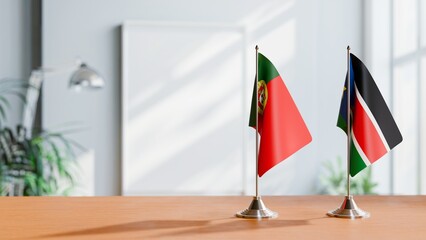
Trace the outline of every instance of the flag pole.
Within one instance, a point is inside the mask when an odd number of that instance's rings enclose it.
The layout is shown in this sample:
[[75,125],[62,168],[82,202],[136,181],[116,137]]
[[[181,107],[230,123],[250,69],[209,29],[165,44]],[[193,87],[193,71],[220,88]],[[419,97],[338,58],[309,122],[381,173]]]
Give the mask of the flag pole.
[[259,164],[258,158],[259,156],[259,141],[258,122],[258,108],[259,98],[259,94],[258,89],[259,91],[258,84],[258,50],[259,48],[257,44],[255,48],[256,52],[256,85],[255,83],[256,89],[256,170],[255,177],[256,175],[255,193],[256,198],[259,198],[258,184],[259,180],[258,168]]
[[258,120],[259,97],[258,90],[259,90],[258,83],[259,78],[258,69],[258,50],[259,48],[257,44],[255,47],[256,55],[256,74],[255,83],[254,88],[255,86],[256,104],[256,130],[256,170],[255,177],[256,175],[255,186],[255,195],[251,203],[248,208],[242,211],[236,213],[236,217],[245,218],[254,218],[258,219],[267,218],[275,218],[279,215],[277,213],[272,211],[266,207],[261,198],[259,194],[259,190],[258,186],[259,180],[258,168],[259,164],[259,143]]
[[350,46],[347,46],[347,85],[346,89],[347,93],[347,126],[347,193],[343,202],[340,207],[334,210],[328,212],[327,215],[331,217],[348,218],[352,219],[363,218],[367,218],[371,215],[369,213],[364,211],[358,207],[353,197],[350,193],[350,167],[351,151],[352,139],[351,135],[352,129],[351,122],[352,124],[351,117],[351,89],[354,88],[355,90],[355,86],[351,86],[351,67],[350,50],[351,50]]
[[347,74],[348,78],[347,83],[347,131],[347,195],[349,198],[350,194],[350,159],[351,139],[351,110],[351,73],[350,68],[351,70],[350,61],[350,47],[348,44],[347,49]]

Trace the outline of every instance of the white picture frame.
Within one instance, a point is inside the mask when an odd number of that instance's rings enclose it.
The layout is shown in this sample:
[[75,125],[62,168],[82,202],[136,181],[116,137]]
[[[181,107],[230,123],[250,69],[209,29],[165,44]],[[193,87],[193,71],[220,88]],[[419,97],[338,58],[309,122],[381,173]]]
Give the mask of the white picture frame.
[[242,195],[246,189],[246,163],[248,107],[246,63],[246,36],[244,27],[224,24],[128,21],[122,25],[122,46],[121,127],[122,195]]

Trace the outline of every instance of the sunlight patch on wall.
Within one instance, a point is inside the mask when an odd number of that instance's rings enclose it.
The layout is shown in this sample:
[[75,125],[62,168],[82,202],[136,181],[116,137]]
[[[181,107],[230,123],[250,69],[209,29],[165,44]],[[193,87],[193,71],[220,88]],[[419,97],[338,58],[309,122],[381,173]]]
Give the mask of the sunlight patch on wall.
[[[279,26],[268,32],[260,36],[259,41],[262,47],[262,52],[268,53],[268,58],[273,59],[274,63],[277,67],[281,66],[285,66],[288,62],[292,60],[294,56],[296,48],[296,19],[290,19]],[[275,47],[279,45],[279,48]]]
[[393,112],[395,120],[398,125],[404,139],[402,143],[394,149],[394,168],[395,184],[394,188],[395,194],[417,194],[417,171],[412,171],[417,169],[417,161],[418,157],[417,146],[417,133],[419,130],[417,127],[418,116],[417,109],[417,74],[417,64],[413,62],[395,68],[394,75],[394,110]]
[[286,1],[266,1],[258,5],[257,9],[247,16],[240,21],[240,24],[247,26],[247,29],[249,32],[260,28],[263,26],[267,25],[268,22],[275,20],[280,16],[284,14],[290,14],[289,11],[294,5],[294,0],[288,0]]

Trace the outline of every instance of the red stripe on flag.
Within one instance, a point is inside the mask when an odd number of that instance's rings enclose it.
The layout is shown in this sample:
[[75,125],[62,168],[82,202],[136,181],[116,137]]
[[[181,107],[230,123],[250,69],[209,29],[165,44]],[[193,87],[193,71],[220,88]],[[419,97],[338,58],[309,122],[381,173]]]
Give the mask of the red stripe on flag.
[[306,126],[304,121],[297,108],[288,90],[280,76],[278,76],[267,83],[268,95],[268,100],[264,111],[264,115],[259,115],[259,128],[261,135],[259,154],[258,173],[261,176],[274,166],[282,161],[310,142],[311,142],[312,138]]
[[360,103],[357,97],[354,104],[353,116],[354,114],[353,127],[353,131],[357,141],[360,147],[370,162],[373,163],[385,154],[387,153],[385,146],[370,118]]

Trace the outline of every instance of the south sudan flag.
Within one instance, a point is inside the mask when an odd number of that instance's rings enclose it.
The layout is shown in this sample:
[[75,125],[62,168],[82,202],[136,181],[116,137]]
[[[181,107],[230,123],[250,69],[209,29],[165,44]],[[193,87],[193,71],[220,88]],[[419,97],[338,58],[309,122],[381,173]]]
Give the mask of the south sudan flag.
[[[260,141],[258,165],[258,175],[261,176],[270,169],[294,153],[313,140],[289,92],[277,70],[271,62],[263,55],[258,52],[258,82],[254,85],[250,117],[249,126],[256,128],[256,106],[258,109],[258,131],[261,137]],[[256,104],[256,89],[259,101]]]
[[[354,55],[350,53],[350,71],[351,121],[351,135],[350,166],[350,174],[352,177],[365,168],[379,159],[402,141],[402,136],[377,86],[368,70],[362,62]],[[347,86],[348,82],[346,77],[345,85],[338,118],[337,126],[347,133]]]

